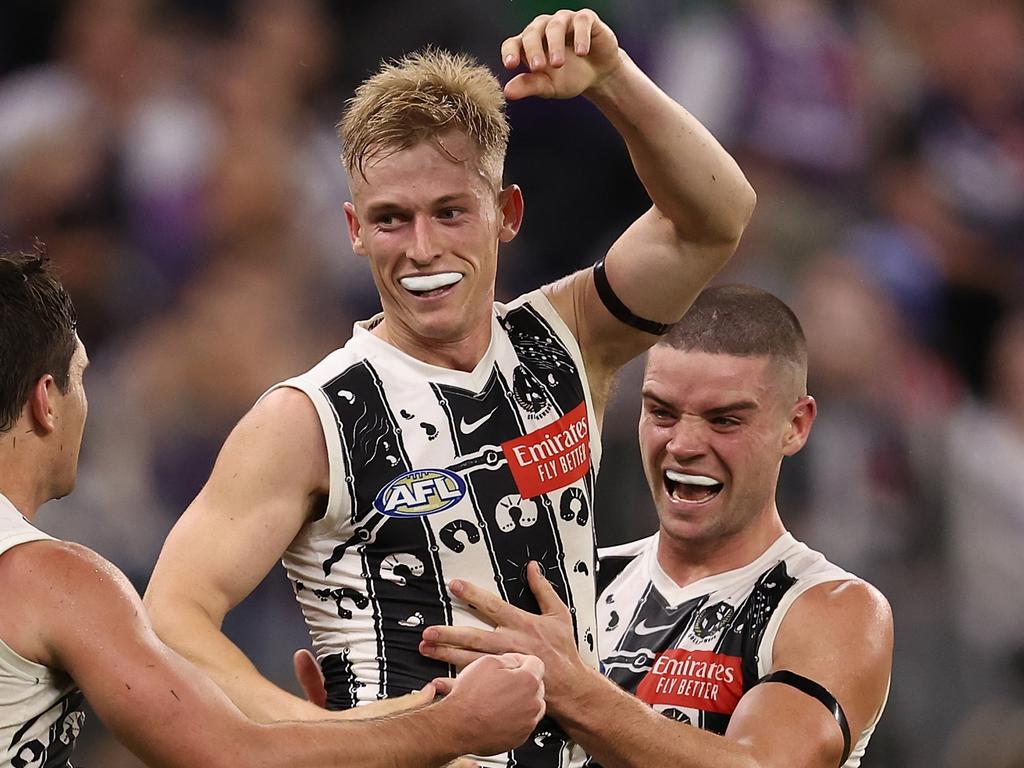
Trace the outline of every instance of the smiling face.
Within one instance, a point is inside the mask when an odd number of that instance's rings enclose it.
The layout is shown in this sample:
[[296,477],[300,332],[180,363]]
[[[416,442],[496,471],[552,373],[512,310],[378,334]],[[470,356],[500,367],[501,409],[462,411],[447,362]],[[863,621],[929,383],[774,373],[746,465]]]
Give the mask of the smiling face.
[[378,332],[398,348],[429,363],[446,364],[452,350],[464,350],[474,365],[488,347],[499,242],[509,242],[518,231],[523,209],[521,192],[514,186],[500,191],[479,170],[478,149],[462,131],[452,130],[403,150],[369,161],[364,176],[352,179],[353,202],[344,206],[355,253],[366,256],[383,303],[384,323]]
[[775,493],[782,457],[796,453],[805,444],[815,413],[814,400],[803,393],[802,374],[794,364],[762,356],[741,356],[684,351],[660,344],[650,350],[643,386],[643,405],[639,425],[639,438],[644,468],[659,517],[663,537],[681,549],[706,553],[736,544],[754,549],[775,539],[779,525],[775,505]]

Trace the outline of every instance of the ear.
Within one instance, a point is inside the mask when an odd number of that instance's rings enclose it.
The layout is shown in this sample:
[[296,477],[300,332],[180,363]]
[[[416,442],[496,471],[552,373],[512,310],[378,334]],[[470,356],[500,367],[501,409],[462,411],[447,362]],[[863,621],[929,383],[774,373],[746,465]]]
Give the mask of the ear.
[[502,216],[502,221],[499,233],[499,241],[507,243],[515,238],[522,224],[524,212],[524,201],[521,189],[514,184],[499,191],[499,205]]
[[807,442],[817,412],[815,399],[807,394],[798,399],[791,410],[786,432],[783,441],[783,456],[791,456],[800,451]]
[[344,202],[344,208],[349,235],[353,250],[357,254],[363,256],[367,256],[361,235],[361,225],[355,208],[353,202]]
[[51,374],[45,374],[36,383],[30,393],[27,405],[33,429],[47,435],[55,430],[55,420],[51,398],[57,390],[57,385]]

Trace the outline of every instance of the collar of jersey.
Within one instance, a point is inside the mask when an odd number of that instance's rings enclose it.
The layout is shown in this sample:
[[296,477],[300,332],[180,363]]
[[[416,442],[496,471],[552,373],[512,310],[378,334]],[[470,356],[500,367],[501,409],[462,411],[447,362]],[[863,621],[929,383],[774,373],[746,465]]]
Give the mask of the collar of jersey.
[[382,320],[383,314],[379,313],[370,319],[356,322],[353,328],[352,341],[364,348],[366,357],[372,361],[373,357],[388,358],[391,363],[397,363],[413,372],[430,380],[448,383],[476,392],[482,389],[490,375],[496,357],[496,344],[501,330],[496,312],[491,315],[491,332],[489,344],[483,356],[477,363],[472,371],[462,371],[428,363],[412,356],[372,333],[371,329]]
[[738,586],[747,584],[766,570],[769,565],[782,559],[784,552],[796,543],[790,532],[785,532],[776,539],[760,556],[750,563],[735,569],[708,576],[681,587],[665,572],[657,561],[658,541],[659,533],[654,536],[653,543],[647,553],[650,578],[656,588],[670,605],[674,607],[694,598],[725,589],[734,583]]

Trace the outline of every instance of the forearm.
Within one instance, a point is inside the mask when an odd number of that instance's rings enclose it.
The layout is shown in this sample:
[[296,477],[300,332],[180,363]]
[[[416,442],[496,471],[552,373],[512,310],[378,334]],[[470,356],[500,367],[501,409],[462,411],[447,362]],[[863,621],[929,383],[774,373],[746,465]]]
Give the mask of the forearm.
[[265,678],[242,651],[223,633],[218,625],[198,606],[191,607],[177,601],[162,600],[155,605],[148,605],[153,626],[161,640],[208,675],[244,714],[256,721],[267,723],[275,721],[323,719],[330,716],[326,711],[280,688]]
[[756,196],[736,162],[698,120],[668,96],[635,65],[625,52],[620,51],[621,65],[585,93],[620,133],[626,143],[636,171],[657,209],[672,222],[682,239],[700,243],[735,242],[740,237],[753,210]]
[[573,739],[606,768],[758,768],[759,764],[751,752],[735,741],[671,720],[619,688],[595,671],[590,672],[558,698],[549,698],[549,712]]
[[465,753],[469,747],[458,731],[458,718],[444,712],[444,701],[416,711],[372,720],[347,722],[334,721],[272,724],[260,726],[261,732],[256,743],[247,747],[245,765],[268,767],[286,765],[295,768],[432,768],[444,765]]

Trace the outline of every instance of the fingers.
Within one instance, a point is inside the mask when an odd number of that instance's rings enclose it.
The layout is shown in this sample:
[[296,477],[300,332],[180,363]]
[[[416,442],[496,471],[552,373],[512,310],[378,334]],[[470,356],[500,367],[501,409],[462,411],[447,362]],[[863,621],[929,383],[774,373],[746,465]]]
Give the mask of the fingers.
[[543,33],[548,21],[551,17],[546,15],[537,17],[523,32],[520,36],[520,43],[522,50],[524,63],[533,71],[542,69],[548,64],[544,49],[545,41]]
[[295,652],[293,656],[293,666],[296,678],[309,701],[317,706],[325,707],[327,697],[323,673],[316,659],[311,652],[304,648]]
[[538,657],[530,654],[510,653],[506,653],[495,657],[507,668],[514,669],[521,669],[532,675],[539,681],[543,681],[545,666],[543,661]]
[[418,649],[421,655],[450,664],[460,669],[465,668],[478,659],[490,655],[484,653],[443,645],[437,645],[425,642],[421,642]]
[[551,584],[543,574],[538,563],[534,561],[529,561],[527,569],[527,577],[528,583],[534,595],[543,614],[563,615],[568,613],[568,609]]
[[449,587],[452,594],[467,603],[480,615],[495,626],[504,625],[514,620],[519,609],[509,604],[496,595],[466,581],[457,579],[450,582]]
[[585,56],[590,52],[591,42],[591,37],[596,17],[589,9],[584,9],[573,16],[573,29],[574,49],[577,56]]
[[558,11],[548,22],[544,31],[544,37],[547,48],[547,63],[552,67],[557,68],[563,66],[566,60],[566,52],[567,33],[573,14],[568,11]]
[[566,63],[566,45],[572,42],[574,55],[585,56],[590,52],[592,31],[597,17],[592,10],[583,9],[578,11],[561,10],[553,15],[542,14],[538,16],[518,35],[506,39],[501,46],[502,61],[507,69],[512,70],[524,64],[534,72],[550,67],[559,68]]

